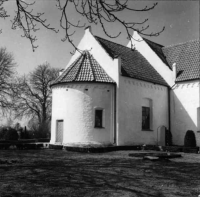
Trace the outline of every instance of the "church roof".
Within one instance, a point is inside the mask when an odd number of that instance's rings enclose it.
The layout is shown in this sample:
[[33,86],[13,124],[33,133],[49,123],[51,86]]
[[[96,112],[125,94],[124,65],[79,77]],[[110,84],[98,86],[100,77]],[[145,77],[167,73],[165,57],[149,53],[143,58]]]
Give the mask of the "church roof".
[[[169,86],[166,82],[162,77],[153,67],[140,52],[135,49],[134,50],[116,43],[109,41],[99,37],[95,36],[97,40],[109,55],[113,58],[120,56],[122,60],[121,70],[122,76],[125,76],[137,79],[154,83],[166,86]],[[158,55],[163,55],[163,59],[164,57],[165,56],[161,53],[162,51],[161,49],[162,45],[159,45],[150,41],[147,44],[151,47],[153,51],[160,54]]]
[[200,79],[200,65],[199,58],[200,54],[199,49],[199,40],[195,40],[176,45],[165,47],[164,46],[163,51],[169,64],[169,65],[173,65],[173,63],[176,63],[177,71],[177,75],[176,82],[190,80]]
[[51,86],[57,84],[69,82],[91,82],[110,83],[115,83],[113,79],[108,75],[94,58],[88,51],[83,51],[81,55],[61,74],[51,85]]

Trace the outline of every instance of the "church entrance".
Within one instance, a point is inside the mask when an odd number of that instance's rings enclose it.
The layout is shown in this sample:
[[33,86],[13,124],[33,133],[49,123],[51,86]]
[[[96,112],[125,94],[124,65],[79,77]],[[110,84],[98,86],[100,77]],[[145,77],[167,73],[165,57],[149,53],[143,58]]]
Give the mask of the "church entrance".
[[56,142],[58,142],[62,143],[63,141],[63,120],[57,120],[56,131]]

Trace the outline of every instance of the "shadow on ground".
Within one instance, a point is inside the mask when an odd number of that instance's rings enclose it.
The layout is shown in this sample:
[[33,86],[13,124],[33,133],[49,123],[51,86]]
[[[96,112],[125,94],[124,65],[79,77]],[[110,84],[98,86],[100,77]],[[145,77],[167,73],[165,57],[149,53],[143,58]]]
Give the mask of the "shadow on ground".
[[93,196],[108,197],[112,196],[127,197],[157,197],[198,196],[200,193],[200,162],[194,162],[177,159],[170,161],[145,161],[138,157],[128,157],[128,153],[133,151],[122,151],[109,153],[95,154],[91,154],[75,153],[55,150],[25,151],[14,151],[1,151],[0,159],[9,161],[0,165],[0,196],[60,196],[84,196],[89,197]]

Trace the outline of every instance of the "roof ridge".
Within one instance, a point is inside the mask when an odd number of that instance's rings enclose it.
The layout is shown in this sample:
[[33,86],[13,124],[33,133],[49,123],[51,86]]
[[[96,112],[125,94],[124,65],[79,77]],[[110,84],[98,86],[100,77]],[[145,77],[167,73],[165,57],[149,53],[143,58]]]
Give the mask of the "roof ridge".
[[[76,58],[78,59],[74,59],[76,60],[70,65],[68,66],[70,67],[67,67],[61,76],[59,76],[58,80],[63,80],[63,79],[73,68],[76,63],[80,60],[82,56],[81,55]],[[65,73],[65,71],[66,71],[66,72]],[[61,77],[62,77],[62,78],[61,79]]]
[[[129,48],[127,49],[132,49],[124,45],[111,41],[104,38],[98,36],[94,36],[95,38],[99,38],[104,40],[107,41],[108,41],[121,46],[124,47]],[[165,46],[162,45],[157,43],[150,40],[146,38],[142,37],[142,38],[146,43],[146,41],[149,42],[148,41],[161,47],[161,48]],[[148,44],[149,43],[147,43],[147,44]]]
[[192,39],[194,40],[189,40],[185,42],[174,44],[169,45],[167,46],[162,47],[164,48],[168,48],[177,46],[185,44],[190,43],[197,41],[199,41],[199,39]]
[[95,38],[99,38],[109,42],[112,42],[114,44],[119,45],[126,48],[131,50],[132,49],[128,47],[118,43],[108,40],[98,36],[94,36]]
[[[164,46],[155,42],[152,41],[146,38],[144,38],[142,37],[146,43],[146,40],[151,42],[157,45],[161,45],[159,46],[163,49],[164,48],[174,47],[172,46],[178,46],[184,44],[193,42],[198,41],[199,41],[198,37],[197,39],[189,40],[188,41],[176,44],[168,45],[169,46]],[[114,42],[98,36],[93,36],[98,39],[99,38],[106,41],[111,42],[114,44],[119,45],[126,48],[131,50],[132,49],[128,47],[118,43]]]
[[[56,78],[52,84],[59,82],[58,81],[63,79],[68,72],[69,74],[69,71],[71,71],[73,67],[73,65],[70,65],[68,68],[64,69],[63,73]],[[80,55],[75,61],[77,62],[80,58]]]
[[93,78],[94,82],[96,79],[94,68],[93,68],[91,59],[92,57],[92,56],[88,51],[88,55],[87,53],[88,57],[88,59],[90,63],[91,70],[92,70],[93,76],[94,80]]
[[[82,53],[80,57],[83,56],[82,59],[81,63],[80,64],[77,72],[75,78],[74,76],[74,80],[76,80],[79,74],[82,67],[82,63],[83,63],[86,57],[86,53],[83,53],[83,55]],[[73,67],[77,65],[75,63]],[[85,51],[84,50],[84,52],[85,52]]]
[[[164,46],[160,44],[150,40],[146,38],[142,37],[145,42],[147,42],[145,41],[150,42],[157,45],[158,46],[162,48],[163,46],[164,48]],[[148,44],[149,43],[147,43],[147,44]]]

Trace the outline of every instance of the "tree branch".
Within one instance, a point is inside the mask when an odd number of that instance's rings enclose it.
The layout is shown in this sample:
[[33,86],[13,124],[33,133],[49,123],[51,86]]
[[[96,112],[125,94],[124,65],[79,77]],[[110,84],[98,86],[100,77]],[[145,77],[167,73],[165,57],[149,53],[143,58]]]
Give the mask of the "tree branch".
[[[132,31],[137,31],[140,35],[145,36],[157,36],[166,29],[163,27],[160,31],[148,33],[145,31],[149,29],[149,25],[146,24],[148,19],[141,21],[125,21],[120,17],[119,13],[124,11],[131,12],[145,12],[153,10],[157,5],[159,3],[154,3],[150,6],[146,6],[140,9],[132,8],[128,5],[128,0],[123,1],[119,0],[114,0],[110,1],[106,0],[54,0],[57,2],[56,7],[60,10],[61,14],[60,19],[60,25],[61,29],[65,31],[65,35],[62,41],[68,41],[73,47],[75,51],[79,51],[81,53],[82,51],[75,46],[73,39],[73,37],[76,32],[76,29],[84,28],[86,24],[81,24],[81,21],[79,20],[75,23],[70,20],[70,16],[67,10],[72,5],[77,14],[78,14],[85,18],[87,22],[96,25],[100,25],[105,35],[111,38],[115,38],[121,35],[120,31],[113,35],[109,33],[109,29],[106,24],[114,23],[118,23],[124,28],[127,35],[127,39],[132,40]],[[33,51],[39,46],[34,43],[37,41],[37,37],[33,34],[40,29],[38,25],[42,26],[47,29],[55,32],[59,32],[57,30],[46,23],[46,19],[42,19],[44,13],[40,13],[34,14],[35,8],[33,7],[36,2],[29,3],[24,0],[15,0],[17,9],[15,13],[16,13],[12,22],[12,29],[21,29],[23,33],[22,37],[29,39],[32,47]],[[8,0],[0,0],[0,17],[5,18],[9,16],[3,6]]]
[[42,16],[45,14],[43,13],[32,14],[33,10],[34,9],[30,10],[30,7],[34,5],[35,3],[36,2],[28,3],[23,0],[16,0],[17,9],[16,14],[12,22],[12,29],[18,29],[16,28],[22,29],[23,33],[22,37],[25,37],[30,40],[32,47],[33,51],[39,46],[34,44],[37,39],[36,36],[33,36],[33,33],[41,29],[37,27],[37,24],[39,24],[43,26],[45,28],[49,30],[51,30],[57,33],[59,31],[54,28],[50,27],[50,24],[46,24],[46,19],[42,19]]

